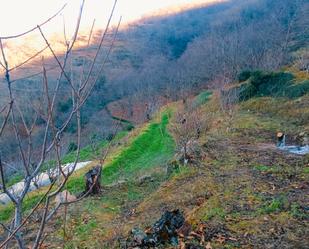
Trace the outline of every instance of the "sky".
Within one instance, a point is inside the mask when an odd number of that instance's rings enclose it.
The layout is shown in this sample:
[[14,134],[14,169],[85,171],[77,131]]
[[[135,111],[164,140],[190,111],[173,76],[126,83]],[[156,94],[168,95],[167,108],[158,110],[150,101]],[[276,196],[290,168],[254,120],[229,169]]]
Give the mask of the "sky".
[[[55,13],[67,2],[67,5],[63,12],[47,26],[45,28],[46,32],[50,33],[55,32],[62,32],[63,28],[63,19],[66,24],[68,30],[74,26],[79,10],[81,0],[0,0],[0,36],[8,36],[17,34],[33,27],[42,22]],[[156,12],[161,9],[175,8],[189,4],[209,3],[212,0],[118,0],[113,22],[116,23],[121,15],[123,18],[123,23],[131,22],[155,11]],[[112,6],[114,0],[86,0],[84,14],[82,24],[82,29],[91,26],[93,19],[96,19],[97,28],[105,23]]]
[[[63,52],[65,48],[64,41],[64,26],[66,35],[69,41],[73,35],[82,0],[0,0],[0,38],[11,36],[24,32],[40,24],[56,13],[66,4],[62,12],[41,28],[44,34],[53,45],[53,49],[59,53]],[[118,0],[112,22],[112,26],[118,23],[120,16],[122,16],[121,28],[125,28],[125,25],[151,15],[161,15],[174,12],[197,5],[210,3],[224,0]],[[15,66],[35,54],[46,46],[44,41],[37,30],[33,34],[13,39],[3,39],[6,55],[10,62],[10,66]],[[115,0],[85,0],[85,4],[80,29],[80,34],[88,35],[93,22],[95,18],[95,30],[99,30],[104,29]],[[83,46],[86,44],[76,44],[76,46]]]

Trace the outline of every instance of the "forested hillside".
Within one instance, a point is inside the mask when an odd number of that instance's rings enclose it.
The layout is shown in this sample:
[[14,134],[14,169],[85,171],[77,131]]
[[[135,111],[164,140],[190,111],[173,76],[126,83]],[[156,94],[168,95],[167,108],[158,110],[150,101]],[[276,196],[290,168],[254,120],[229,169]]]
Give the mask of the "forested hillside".
[[[40,32],[51,57],[40,57],[40,52],[17,68],[10,68],[6,55],[6,39],[0,39],[0,69],[3,76],[0,80],[0,248],[120,248],[126,249],[161,248],[196,249],[229,248],[307,248],[308,235],[309,95],[309,3],[305,0],[233,0],[217,1],[171,14],[148,17],[127,25],[110,27],[102,31],[92,27],[88,36],[75,34],[71,42],[66,40],[67,53],[55,54],[39,24],[34,30]],[[81,1],[80,19],[85,1]],[[74,42],[82,44],[88,45],[74,47]]]
[[[113,124],[111,114],[121,115],[134,123],[140,123],[146,120],[161,106],[169,101],[183,98],[189,96],[206,87],[215,88],[220,87],[234,80],[241,71],[250,69],[275,70],[296,60],[299,66],[306,70],[308,38],[308,3],[304,1],[273,1],[263,0],[259,1],[251,0],[219,3],[186,11],[169,16],[149,18],[120,30],[117,36],[113,51],[90,97],[82,111],[82,120],[84,145],[89,144],[92,138],[103,139],[113,133]],[[20,104],[29,117],[32,112],[30,106],[35,106],[39,113],[39,104],[42,100],[41,79],[41,75],[16,81],[13,88],[14,94],[27,104]],[[62,100],[57,103],[56,111],[59,124],[64,120],[70,110],[71,101],[67,82],[61,85]],[[81,65],[91,65],[87,57],[93,53],[93,47],[80,49],[73,54],[73,79],[75,71],[77,77]],[[13,160],[15,143],[8,138],[12,135],[8,133],[0,142],[6,144],[4,154],[10,155]],[[74,122],[66,130],[67,142],[77,130]],[[53,83],[55,74],[52,69],[49,76],[51,88]],[[39,136],[39,128],[44,121],[39,118],[37,122]],[[63,153],[68,152],[69,142],[64,145]],[[52,60],[46,64],[53,66]],[[26,98],[32,95],[31,102]],[[5,96],[5,90],[0,95]]]

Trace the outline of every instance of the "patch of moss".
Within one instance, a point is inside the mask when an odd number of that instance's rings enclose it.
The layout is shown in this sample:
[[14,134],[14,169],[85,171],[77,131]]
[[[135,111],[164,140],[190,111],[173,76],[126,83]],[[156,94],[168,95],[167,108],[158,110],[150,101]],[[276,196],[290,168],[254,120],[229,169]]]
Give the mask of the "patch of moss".
[[304,175],[305,174],[309,174],[309,167],[305,167],[303,170]]
[[281,196],[271,199],[273,200],[267,201],[266,201],[259,210],[260,213],[263,214],[267,214],[279,212],[284,210],[287,209],[288,204],[287,199],[284,195],[281,195]]
[[271,167],[264,165],[258,165],[254,167],[255,169],[262,172],[266,172],[271,170]]
[[207,221],[208,220],[212,219],[213,218],[218,218],[222,219],[224,218],[226,214],[224,210],[225,209],[223,209],[219,207],[214,207],[216,208],[213,208],[206,212],[205,217],[204,215],[203,220]]

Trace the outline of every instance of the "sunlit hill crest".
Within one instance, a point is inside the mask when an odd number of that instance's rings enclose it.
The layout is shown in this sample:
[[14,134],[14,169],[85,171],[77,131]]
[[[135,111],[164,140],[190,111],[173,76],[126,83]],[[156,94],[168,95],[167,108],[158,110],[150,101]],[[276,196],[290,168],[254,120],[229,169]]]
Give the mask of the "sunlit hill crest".
[[[163,3],[165,1],[158,1],[148,6],[134,8],[135,6],[128,8],[123,2],[119,1],[110,25],[110,30],[115,29],[121,15],[122,18],[120,30],[125,30],[128,26],[135,25],[147,18],[162,17],[178,13],[195,8],[197,8],[221,2],[225,2],[228,0],[198,0],[194,1],[182,0],[171,0]],[[13,68],[24,62],[31,57],[37,54],[39,54],[26,64],[27,68],[18,68],[20,72],[17,74],[23,74],[37,66],[41,65],[42,61],[42,57],[47,58],[51,57],[51,53],[49,49],[46,48],[46,43],[38,31],[27,34],[24,36],[12,39],[6,39],[2,41],[5,49],[7,60],[9,63],[9,68]],[[70,42],[74,31],[75,25],[75,21],[69,21],[74,17],[65,18],[65,13],[61,13],[51,20],[51,21],[44,25],[42,29],[53,49],[57,54],[61,54],[65,52],[67,46],[67,42]],[[89,43],[94,44],[106,25],[107,21],[106,15],[104,20],[96,19],[90,20],[88,16],[84,12],[82,22],[80,27],[78,39],[75,44],[74,48],[81,48],[87,46],[92,25],[94,24],[94,29]],[[69,8],[71,6],[65,6],[64,11]]]

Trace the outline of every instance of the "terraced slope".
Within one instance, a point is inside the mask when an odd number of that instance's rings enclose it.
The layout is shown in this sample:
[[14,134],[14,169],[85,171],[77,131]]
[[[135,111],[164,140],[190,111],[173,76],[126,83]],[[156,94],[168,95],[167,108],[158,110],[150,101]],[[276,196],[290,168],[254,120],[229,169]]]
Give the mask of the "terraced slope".
[[[113,147],[104,167],[102,177],[104,189],[100,196],[89,197],[69,207],[67,215],[65,237],[63,209],[59,211],[57,218],[49,223],[46,231],[48,235],[44,243],[47,248],[125,248],[125,241],[133,227],[138,227],[145,230],[161,217],[165,210],[181,209],[184,213],[188,230],[179,241],[182,248],[239,248],[304,248],[308,245],[309,221],[308,205],[309,201],[309,155],[303,156],[280,151],[276,147],[276,132],[283,131],[287,134],[287,144],[297,144],[300,133],[308,132],[309,95],[306,94],[299,98],[269,97],[253,97],[234,106],[232,110],[222,110],[218,93],[214,92],[210,99],[207,93],[198,96],[192,103],[199,102],[193,107],[199,109],[200,115],[206,115],[209,129],[201,131],[197,141],[200,151],[196,156],[194,164],[182,165],[176,161],[171,164],[176,149],[170,127],[175,120],[171,116],[171,112],[165,111],[153,121],[143,127],[135,129]],[[84,169],[73,176],[67,187],[72,192],[82,191]],[[36,224],[28,225],[28,239],[31,240],[34,235],[30,233]],[[183,103],[175,103],[172,110],[183,109]],[[161,248],[175,248],[165,243]],[[203,99],[207,101],[196,101]]]

